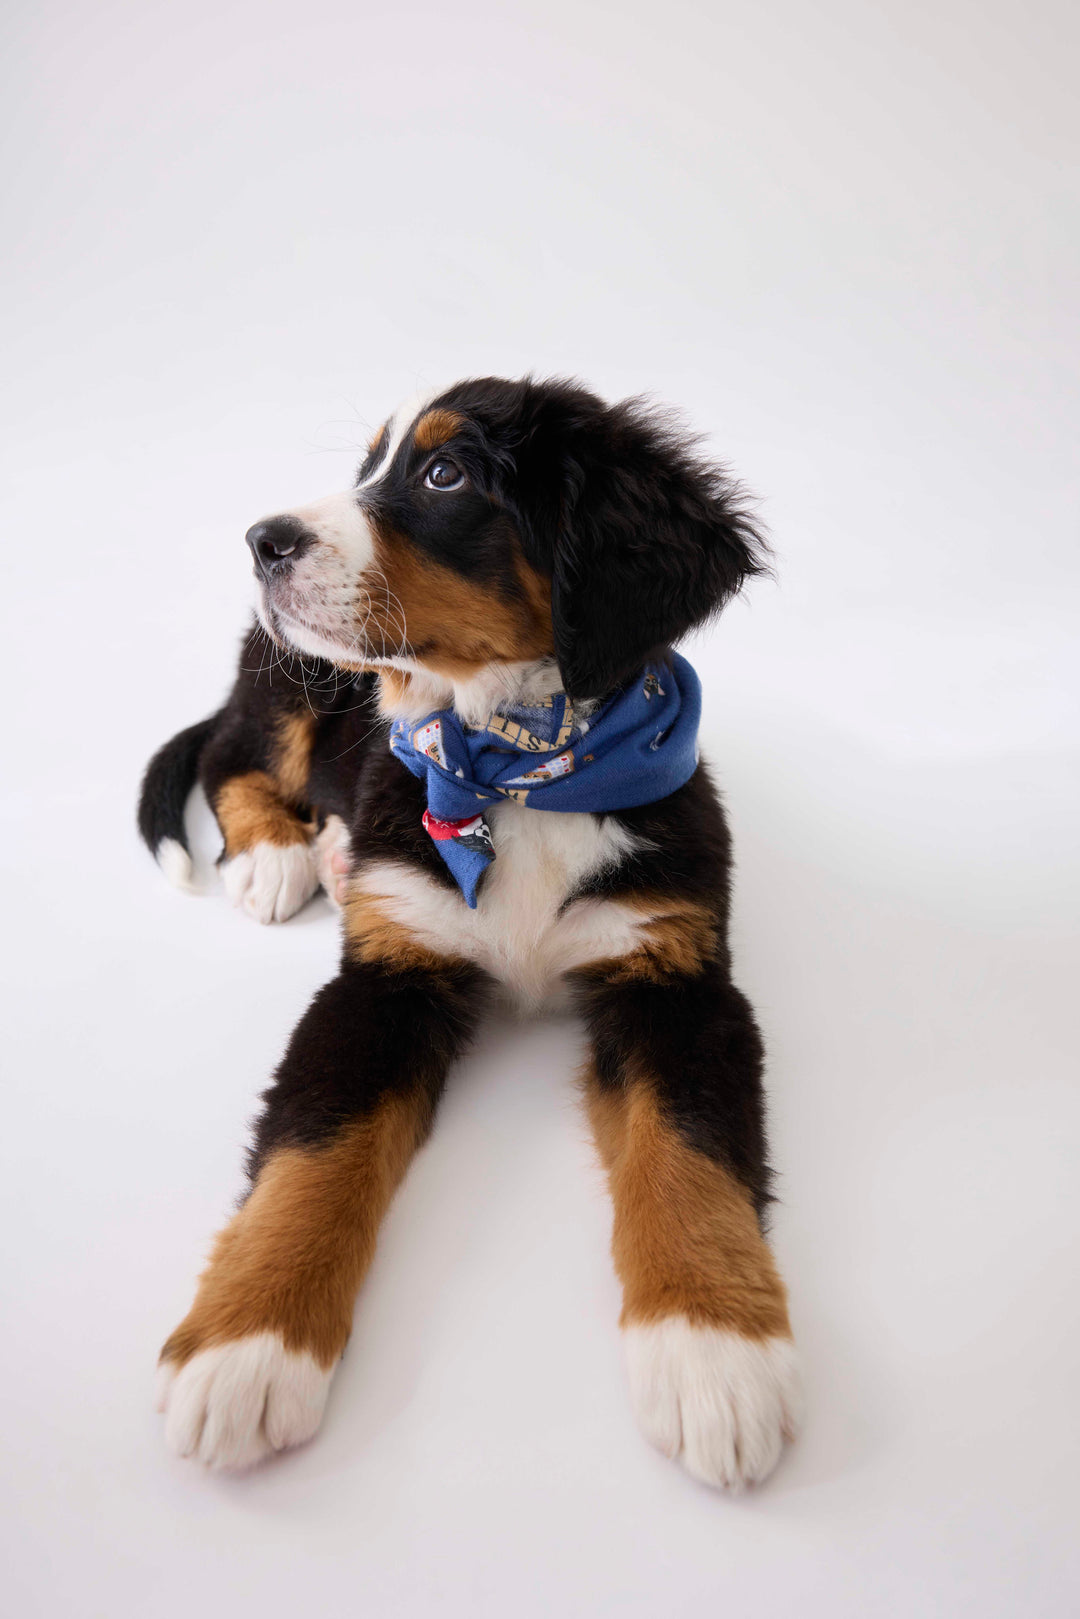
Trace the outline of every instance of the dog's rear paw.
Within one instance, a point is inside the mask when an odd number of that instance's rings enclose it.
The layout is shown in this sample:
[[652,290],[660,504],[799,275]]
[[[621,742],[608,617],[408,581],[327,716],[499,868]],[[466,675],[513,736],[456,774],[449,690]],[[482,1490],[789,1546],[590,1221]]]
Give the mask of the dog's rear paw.
[[651,1324],[631,1326],[624,1331],[632,1402],[639,1425],[646,1437],[666,1455],[678,1458],[690,1473],[707,1483],[736,1491],[769,1476],[779,1459],[785,1438],[794,1438],[801,1414],[801,1391],[797,1354],[791,1339],[775,1337],[757,1341],[730,1330],[694,1325],[683,1316],[673,1316]]
[[250,1467],[275,1452],[311,1439],[320,1424],[332,1376],[308,1352],[287,1350],[276,1333],[264,1332],[198,1351],[180,1368],[164,1359],[158,1368],[158,1409],[164,1412],[166,1445],[176,1455],[196,1458],[212,1468],[240,1470]]
[[226,894],[233,904],[245,910],[257,920],[266,924],[285,921],[299,910],[315,892],[319,881],[314,853],[307,843],[296,843],[284,846],[261,842],[252,849],[238,854],[223,865],[222,873]]
[[335,815],[330,815],[315,839],[314,847],[317,866],[318,880],[332,904],[339,909],[344,898],[350,851],[350,837],[349,828],[341,818]]

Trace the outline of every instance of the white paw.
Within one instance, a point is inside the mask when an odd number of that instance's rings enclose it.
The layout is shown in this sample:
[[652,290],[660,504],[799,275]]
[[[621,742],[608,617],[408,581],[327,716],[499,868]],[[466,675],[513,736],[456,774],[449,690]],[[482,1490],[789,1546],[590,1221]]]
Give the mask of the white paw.
[[639,1425],[646,1437],[667,1456],[678,1457],[689,1472],[706,1483],[735,1490],[768,1477],[779,1459],[785,1438],[794,1438],[801,1414],[801,1392],[797,1353],[791,1340],[783,1338],[751,1339],[730,1330],[696,1326],[683,1316],[672,1316],[656,1323],[626,1327],[624,1334],[632,1404]]
[[339,855],[348,858],[350,850],[350,834],[346,823],[337,815],[329,815],[322,829],[315,838],[314,846],[317,868],[318,880],[332,904],[340,909],[342,877],[338,869],[333,865],[334,857]]
[[262,842],[225,863],[221,868],[226,894],[233,904],[244,909],[261,923],[283,922],[297,912],[314,893],[319,881],[313,851],[306,843],[280,846]]
[[332,1376],[309,1353],[288,1351],[276,1333],[265,1332],[197,1352],[179,1370],[167,1361],[158,1367],[157,1406],[166,1415],[165,1436],[167,1447],[180,1457],[194,1456],[213,1468],[244,1470],[272,1453],[312,1438],[320,1424]]

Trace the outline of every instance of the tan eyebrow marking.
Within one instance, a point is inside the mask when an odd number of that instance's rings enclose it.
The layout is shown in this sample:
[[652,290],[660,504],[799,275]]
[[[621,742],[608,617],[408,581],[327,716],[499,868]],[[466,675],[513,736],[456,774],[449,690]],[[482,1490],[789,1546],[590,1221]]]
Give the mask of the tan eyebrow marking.
[[456,434],[464,425],[464,418],[456,412],[444,409],[434,409],[421,416],[416,425],[414,432],[414,442],[421,451],[430,451],[436,449]]

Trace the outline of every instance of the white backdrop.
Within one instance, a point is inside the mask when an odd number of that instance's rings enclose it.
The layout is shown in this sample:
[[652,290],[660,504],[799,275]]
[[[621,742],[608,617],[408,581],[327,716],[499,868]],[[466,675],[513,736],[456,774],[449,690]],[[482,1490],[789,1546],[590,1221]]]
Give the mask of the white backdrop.
[[[420,3],[39,3],[9,7],[6,188],[9,244],[3,489],[5,1158],[2,1524],[5,1611],[23,1616],[513,1615],[1061,1616],[1078,1608],[1075,972],[1077,712],[1067,666],[1076,551],[1076,7],[983,0]],[[225,908],[203,824],[207,899],[170,892],[133,837],[135,782],[151,750],[222,697],[250,593],[243,529],[265,511],[343,486],[367,431],[417,385],[523,370],[577,374],[610,397],[644,390],[679,406],[760,495],[780,569],[692,650],[706,684],[705,744],[723,782],[738,845],[737,964],[767,1031],[779,1206],[775,1236],[808,1366],[806,1435],[764,1491],[733,1503],[696,1486],[637,1438],[623,1399],[606,1201],[569,1082],[579,1040],[572,1025],[493,1026],[454,1080],[439,1126],[394,1207],[320,1440],[244,1480],[213,1479],[165,1456],[148,1398],[156,1347],[186,1308],[200,1257],[239,1189],[244,1125],[292,1024],[336,959],[335,927],[324,905],[268,931]]]

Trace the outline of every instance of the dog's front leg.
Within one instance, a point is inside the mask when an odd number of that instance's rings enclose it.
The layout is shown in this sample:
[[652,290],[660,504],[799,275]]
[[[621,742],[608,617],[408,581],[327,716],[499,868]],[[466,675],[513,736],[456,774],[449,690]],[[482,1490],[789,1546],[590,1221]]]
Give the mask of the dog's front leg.
[[303,820],[315,721],[306,708],[297,711],[263,693],[260,706],[252,707],[249,693],[246,705],[235,696],[200,763],[200,778],[225,842],[220,866],[228,899],[262,923],[283,922],[298,911],[314,894],[320,880],[309,826]]
[[372,1257],[379,1223],[413,1153],[428,1131],[449,1064],[466,1042],[475,1020],[479,975],[466,967],[392,969],[379,963],[347,959],[341,974],[319,993],[301,1022],[266,1099],[251,1158],[252,1187],[239,1211],[219,1236],[190,1313],[167,1340],[160,1357],[161,1407],[166,1413],[166,1440],[172,1450],[218,1467],[245,1468],[271,1452],[310,1438],[319,1425],[332,1374],[349,1335],[355,1295]]
[[656,982],[655,970],[635,981],[632,970],[594,975],[585,990],[585,1009],[593,1046],[585,1089],[595,1138],[609,1177],[614,1206],[613,1254],[625,1295],[622,1316],[632,1400],[639,1423],[649,1440],[704,1481],[736,1489],[769,1474],[798,1421],[799,1381],[784,1288],[760,1228],[768,1181],[763,1123],[760,1040],[749,1006],[714,960],[695,975]]

